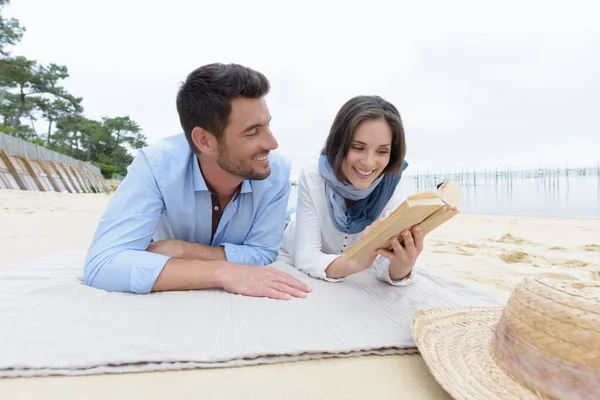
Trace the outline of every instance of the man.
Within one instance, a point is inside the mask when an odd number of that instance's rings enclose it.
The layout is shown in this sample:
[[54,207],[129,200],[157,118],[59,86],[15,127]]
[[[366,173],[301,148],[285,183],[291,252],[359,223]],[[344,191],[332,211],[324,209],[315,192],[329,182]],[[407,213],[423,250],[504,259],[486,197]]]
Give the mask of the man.
[[167,138],[140,151],[128,169],[128,173],[111,200],[101,219],[86,258],[84,269],[84,283],[103,290],[142,293],[162,291],[220,288],[233,293],[279,299],[305,296],[311,289],[289,275],[265,266],[275,260],[281,245],[290,190],[290,162],[280,155],[270,152],[279,146],[269,127],[270,113],[264,98],[270,89],[270,83],[261,73],[239,65],[212,64],[201,67],[190,73],[177,94],[177,110],[184,133]]

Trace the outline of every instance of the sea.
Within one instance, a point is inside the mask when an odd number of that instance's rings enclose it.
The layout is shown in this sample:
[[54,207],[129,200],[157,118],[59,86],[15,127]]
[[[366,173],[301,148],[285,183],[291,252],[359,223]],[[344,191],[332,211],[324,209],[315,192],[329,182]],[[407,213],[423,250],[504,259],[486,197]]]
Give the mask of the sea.
[[[548,169],[513,171],[498,171],[439,173],[408,175],[402,178],[403,191],[408,195],[433,190],[445,179],[451,179],[464,189],[458,207],[463,213],[542,217],[592,219],[600,220],[600,166],[591,168]],[[297,201],[297,186],[294,185],[290,196],[288,214],[294,211]]]

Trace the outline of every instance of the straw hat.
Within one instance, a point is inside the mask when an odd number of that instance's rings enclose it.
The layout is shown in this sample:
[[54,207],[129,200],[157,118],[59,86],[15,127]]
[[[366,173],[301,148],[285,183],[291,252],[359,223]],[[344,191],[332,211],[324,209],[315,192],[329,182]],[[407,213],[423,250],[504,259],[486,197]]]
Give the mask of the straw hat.
[[600,399],[600,299],[556,281],[539,278],[527,278],[517,286],[505,307],[475,307],[421,310],[414,314],[411,326],[414,339],[422,356],[435,378],[446,391],[456,399],[556,399],[583,400]]

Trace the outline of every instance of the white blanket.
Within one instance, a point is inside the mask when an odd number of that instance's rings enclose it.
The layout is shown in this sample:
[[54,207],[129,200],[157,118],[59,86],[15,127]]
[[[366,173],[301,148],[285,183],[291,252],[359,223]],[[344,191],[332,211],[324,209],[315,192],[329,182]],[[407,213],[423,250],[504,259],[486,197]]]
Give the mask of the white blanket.
[[395,287],[377,280],[371,271],[365,271],[338,283],[331,283],[309,278],[280,260],[273,265],[308,283],[314,290],[307,298],[282,301],[234,295],[220,290],[156,293],[148,295],[110,293],[85,286],[81,280],[85,249],[77,249],[45,257],[0,271],[0,377],[113,373],[236,366],[331,357],[344,357],[371,354],[394,354],[413,353],[417,351],[411,336],[409,324],[414,312],[422,308],[498,304],[494,299],[452,281],[417,270],[414,274],[414,283],[405,287]]

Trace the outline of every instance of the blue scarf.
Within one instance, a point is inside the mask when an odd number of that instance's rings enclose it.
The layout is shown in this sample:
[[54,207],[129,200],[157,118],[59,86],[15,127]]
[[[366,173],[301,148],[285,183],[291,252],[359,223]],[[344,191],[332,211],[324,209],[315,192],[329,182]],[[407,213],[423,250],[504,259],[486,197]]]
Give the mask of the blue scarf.
[[[379,217],[385,206],[392,196],[408,163],[404,161],[399,172],[394,175],[383,174],[373,181],[369,187],[361,190],[356,188],[350,183],[342,183],[336,177],[326,155],[321,154],[319,160],[319,171],[326,183],[326,196],[328,200],[330,215],[337,229],[342,232],[352,234],[361,232]],[[350,207],[346,207],[345,199],[356,200]]]

